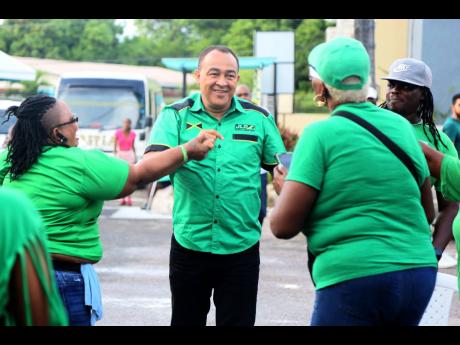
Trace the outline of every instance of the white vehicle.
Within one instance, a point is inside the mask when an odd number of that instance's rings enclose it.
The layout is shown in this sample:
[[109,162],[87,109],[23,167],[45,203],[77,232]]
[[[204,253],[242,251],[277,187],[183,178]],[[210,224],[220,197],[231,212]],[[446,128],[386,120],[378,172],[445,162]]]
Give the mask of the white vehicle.
[[108,153],[113,153],[114,145],[114,134],[117,128],[121,127],[124,119],[129,118],[132,123],[132,128],[136,133],[135,149],[138,159],[142,156],[148,140],[153,120],[159,112],[162,104],[161,87],[153,82],[148,82],[145,76],[136,74],[93,73],[82,73],[62,74],[56,89],[56,98],[63,100],[79,118],[79,146],[83,148],[96,148]]
[[18,101],[6,100],[0,100],[0,152],[4,150],[5,148],[4,146],[5,140],[7,136],[9,128],[15,124],[16,122],[16,118],[15,116],[11,116],[8,122],[2,123],[6,120],[5,113],[6,109],[10,107],[11,106],[18,106],[22,103]]

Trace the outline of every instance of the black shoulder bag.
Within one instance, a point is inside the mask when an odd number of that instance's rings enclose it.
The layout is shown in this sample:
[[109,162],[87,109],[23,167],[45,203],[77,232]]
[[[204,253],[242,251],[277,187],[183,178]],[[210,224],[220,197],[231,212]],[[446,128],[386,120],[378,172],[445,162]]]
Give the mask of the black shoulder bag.
[[[339,111],[332,114],[332,116],[340,116],[348,119],[356,123],[364,128],[370,132],[376,137],[392,152],[396,155],[407,168],[414,178],[418,186],[417,173],[415,167],[410,157],[395,143],[378,129],[367,121],[349,112],[345,111]],[[313,264],[316,257],[310,252],[307,247],[308,261],[308,267],[313,284],[315,285],[312,274]]]

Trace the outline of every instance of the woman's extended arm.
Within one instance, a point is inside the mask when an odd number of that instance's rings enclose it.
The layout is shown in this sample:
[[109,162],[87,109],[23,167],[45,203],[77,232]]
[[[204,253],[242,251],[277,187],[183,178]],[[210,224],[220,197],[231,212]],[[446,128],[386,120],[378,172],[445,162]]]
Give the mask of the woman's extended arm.
[[[120,198],[131,194],[137,189],[137,185],[142,182],[147,184],[173,172],[185,163],[182,148],[178,146],[161,152],[157,152],[147,153],[139,162],[134,165],[130,164],[128,177],[124,187],[120,193],[116,198]],[[209,151],[213,148],[216,138],[223,138],[220,133],[214,130],[203,130],[196,138],[183,145],[189,160],[200,160],[204,159]]]
[[[270,216],[270,227],[272,232],[277,238],[288,239],[297,235],[303,228],[319,192],[314,188],[303,183],[292,181],[286,181],[282,186],[281,192],[274,208]],[[276,167],[274,173],[276,179],[280,173]]]

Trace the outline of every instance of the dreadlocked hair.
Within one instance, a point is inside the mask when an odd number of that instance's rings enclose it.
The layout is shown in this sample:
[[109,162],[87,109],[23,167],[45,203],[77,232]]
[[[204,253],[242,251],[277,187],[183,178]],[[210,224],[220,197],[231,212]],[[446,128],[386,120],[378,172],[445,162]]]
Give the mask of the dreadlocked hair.
[[[427,136],[426,127],[427,125],[433,138],[435,147],[439,150],[439,141],[446,149],[447,147],[444,142],[443,142],[434,122],[433,113],[434,106],[433,97],[430,89],[426,87],[422,87],[422,91],[424,95],[424,99],[419,105],[417,110],[417,114],[421,119],[423,124],[422,129]],[[388,109],[386,100],[378,106],[384,109]]]
[[435,147],[439,150],[438,142],[440,142],[447,150],[447,147],[442,140],[434,122],[433,113],[434,106],[433,97],[431,92],[429,88],[424,87],[422,88],[424,95],[424,99],[420,104],[417,110],[417,115],[419,115],[423,122],[423,130],[426,136],[427,135],[425,125],[427,125],[431,134],[433,138]]
[[56,104],[56,98],[44,95],[34,95],[26,99],[18,106],[12,106],[7,109],[5,113],[6,120],[2,122],[7,122],[12,115],[17,116],[17,121],[13,129],[11,140],[8,145],[8,152],[6,161],[12,164],[9,171],[12,180],[16,180],[29,169],[35,163],[42,152],[44,146],[48,144],[48,134],[41,122],[43,115]]

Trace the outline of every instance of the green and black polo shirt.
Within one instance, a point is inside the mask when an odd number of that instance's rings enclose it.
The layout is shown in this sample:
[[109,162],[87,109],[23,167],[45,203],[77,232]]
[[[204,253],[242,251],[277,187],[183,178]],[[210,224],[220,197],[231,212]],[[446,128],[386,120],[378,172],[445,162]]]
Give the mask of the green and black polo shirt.
[[224,140],[217,139],[215,146],[203,161],[190,161],[170,175],[174,190],[173,225],[175,238],[183,246],[192,250],[222,254],[238,253],[252,246],[260,239],[261,227],[258,221],[260,206],[260,167],[274,167],[277,163],[275,154],[285,152],[285,147],[272,115],[262,108],[250,102],[234,97],[231,106],[220,121],[206,111],[201,101],[201,97],[198,93],[164,108],[154,126],[146,152],[163,150],[183,144],[195,138],[202,129],[215,129],[223,135]]

